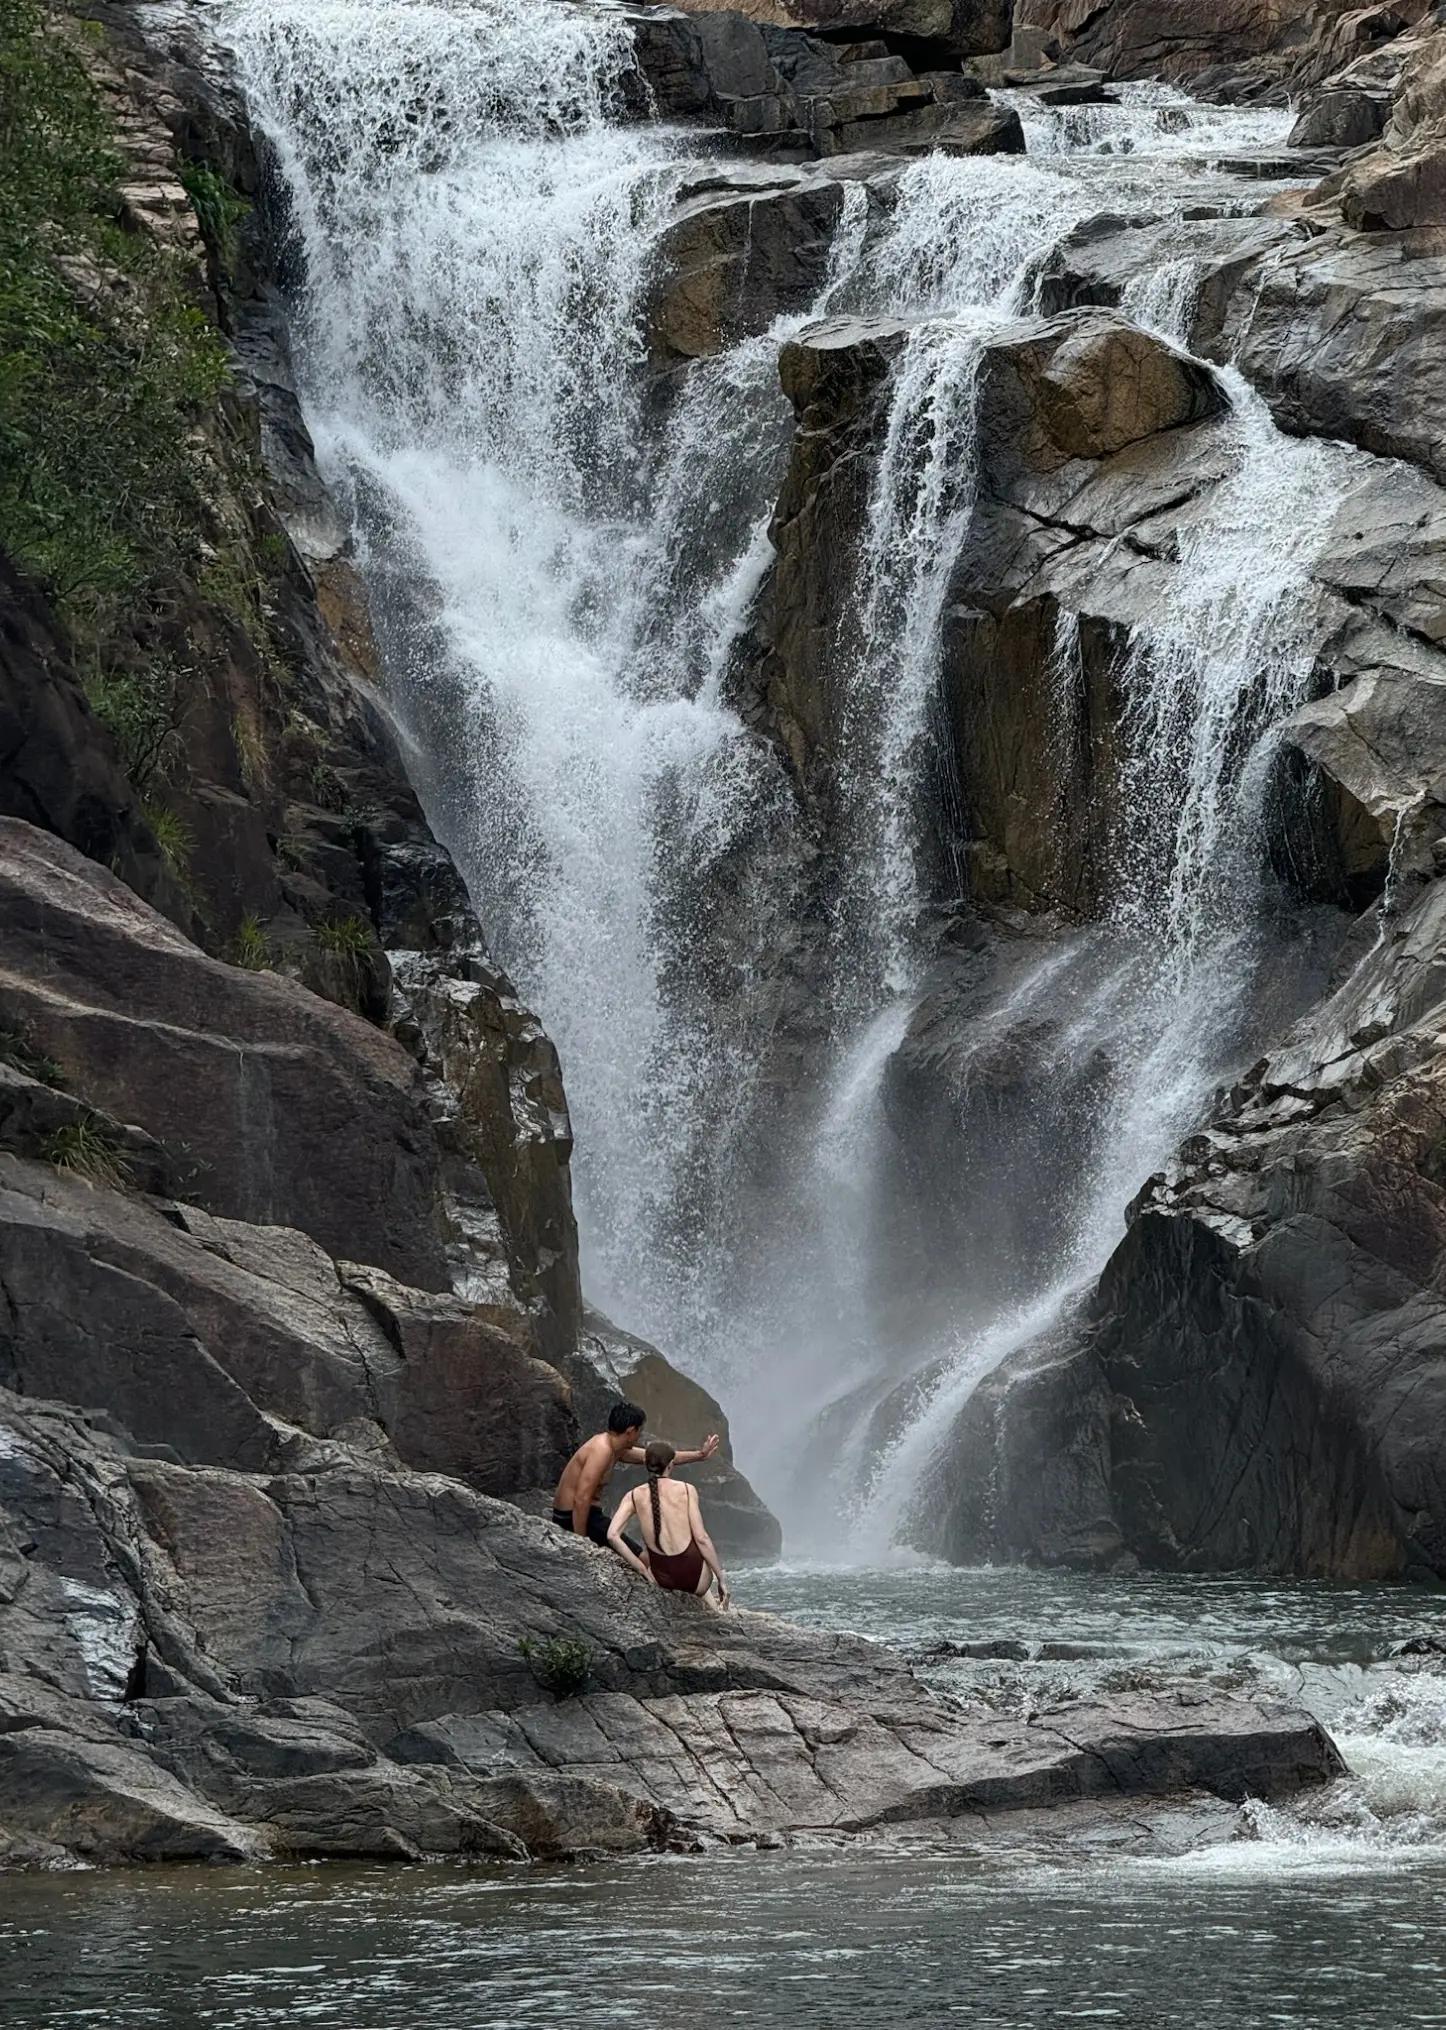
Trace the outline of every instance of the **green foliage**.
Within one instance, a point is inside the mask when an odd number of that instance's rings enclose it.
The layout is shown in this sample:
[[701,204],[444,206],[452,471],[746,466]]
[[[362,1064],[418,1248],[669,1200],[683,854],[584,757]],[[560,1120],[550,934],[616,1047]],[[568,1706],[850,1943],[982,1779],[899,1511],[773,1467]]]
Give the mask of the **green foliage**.
[[274,966],[274,954],[271,942],[255,915],[247,915],[242,921],[232,945],[231,958],[233,964],[247,970],[268,970]]
[[360,916],[354,914],[317,925],[314,932],[316,942],[322,950],[332,955],[358,962],[368,954],[374,941],[370,925]]
[[130,1165],[108,1128],[97,1117],[87,1116],[57,1129],[41,1143],[40,1156],[62,1172],[78,1177],[94,1185],[116,1190],[124,1189],[130,1180]]
[[530,1667],[539,1685],[559,1700],[580,1695],[586,1690],[592,1674],[593,1652],[581,1639],[555,1638],[541,1642],[524,1637],[518,1644],[519,1652]]
[[194,839],[189,827],[178,813],[164,805],[147,804],[142,807],[142,814],[154,837],[165,861],[184,886],[189,885],[191,856],[194,848]]
[[48,585],[77,631],[95,640],[170,581],[190,557],[202,504],[191,437],[199,411],[220,391],[226,376],[225,346],[188,295],[184,263],[143,235],[122,230],[115,191],[119,166],[100,99],[55,17],[31,0],[0,0],[0,352],[0,544]]
[[182,757],[180,722],[185,673],[169,655],[156,653],[142,667],[98,668],[85,685],[92,707],[114,736],[130,779],[142,791],[153,781],[169,776]]
[[16,1030],[0,1029],[0,1061],[25,1075],[53,1088],[63,1089],[66,1083],[65,1071],[55,1059],[36,1047],[28,1034]]
[[204,239],[223,271],[230,273],[235,269],[239,247],[239,224],[249,213],[250,207],[209,164],[191,163],[183,170],[181,180],[192,202]]
[[311,763],[306,772],[306,780],[313,802],[317,808],[340,814],[348,810],[350,800],[346,787],[336,769],[319,757]]

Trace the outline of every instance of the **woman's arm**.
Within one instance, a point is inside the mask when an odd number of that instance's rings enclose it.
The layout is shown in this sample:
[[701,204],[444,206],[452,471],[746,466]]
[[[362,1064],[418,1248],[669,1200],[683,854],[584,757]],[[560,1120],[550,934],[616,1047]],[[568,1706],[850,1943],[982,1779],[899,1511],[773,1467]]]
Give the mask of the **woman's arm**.
[[689,1484],[688,1493],[692,1533],[705,1563],[716,1579],[719,1591],[719,1606],[726,1607],[729,1603],[731,1594],[714,1544],[704,1525],[697,1490]]
[[623,1560],[653,1585],[657,1583],[647,1566],[628,1546],[623,1539],[623,1532],[636,1512],[635,1489],[620,1504],[612,1520],[608,1534],[608,1544]]

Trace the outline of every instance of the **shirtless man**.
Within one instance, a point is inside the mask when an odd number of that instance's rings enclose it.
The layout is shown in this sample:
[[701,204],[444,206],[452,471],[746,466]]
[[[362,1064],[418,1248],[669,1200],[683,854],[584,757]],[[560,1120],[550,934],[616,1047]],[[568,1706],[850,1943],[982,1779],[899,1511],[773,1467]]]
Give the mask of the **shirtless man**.
[[[609,1412],[606,1430],[588,1439],[571,1457],[555,1490],[553,1520],[561,1528],[586,1537],[599,1546],[607,1546],[610,1520],[598,1500],[618,1463],[643,1464],[647,1458],[639,1443],[646,1412],[636,1405],[625,1401],[614,1404]],[[710,1434],[700,1448],[677,1451],[676,1464],[705,1461],[715,1454],[721,1442],[717,1434]]]

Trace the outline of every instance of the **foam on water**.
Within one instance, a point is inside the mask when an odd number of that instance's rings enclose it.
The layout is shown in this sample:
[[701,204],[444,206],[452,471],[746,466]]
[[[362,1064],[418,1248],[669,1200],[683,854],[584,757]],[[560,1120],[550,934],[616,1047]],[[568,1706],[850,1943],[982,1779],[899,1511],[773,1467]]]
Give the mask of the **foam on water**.
[[1207,163],[1237,151],[1282,146],[1296,117],[1289,107],[1214,106],[1191,100],[1179,89],[1150,80],[1111,85],[1111,102],[1050,107],[1023,90],[999,90],[990,96],[1018,110],[1030,155],[1165,156]]

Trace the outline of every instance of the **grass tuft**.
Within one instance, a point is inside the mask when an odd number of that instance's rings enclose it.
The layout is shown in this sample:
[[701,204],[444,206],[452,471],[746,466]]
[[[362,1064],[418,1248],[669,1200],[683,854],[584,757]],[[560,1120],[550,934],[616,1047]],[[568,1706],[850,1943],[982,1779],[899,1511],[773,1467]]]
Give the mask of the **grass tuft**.
[[64,1089],[67,1081],[63,1067],[50,1055],[36,1047],[28,1035],[17,1030],[0,1029],[0,1061],[27,1076],[55,1089]]
[[106,1127],[95,1117],[86,1117],[57,1129],[41,1143],[41,1157],[58,1170],[95,1186],[116,1190],[124,1189],[130,1181],[130,1167],[127,1159]]
[[269,970],[274,967],[275,955],[271,942],[255,915],[247,915],[242,921],[232,945],[231,960],[239,968],[256,971]]
[[373,943],[373,934],[370,924],[360,916],[354,914],[317,925],[313,934],[318,947],[329,954],[358,963],[370,953]]

